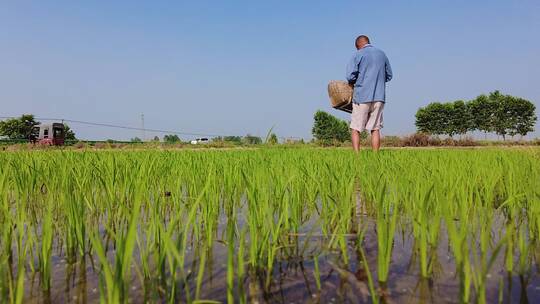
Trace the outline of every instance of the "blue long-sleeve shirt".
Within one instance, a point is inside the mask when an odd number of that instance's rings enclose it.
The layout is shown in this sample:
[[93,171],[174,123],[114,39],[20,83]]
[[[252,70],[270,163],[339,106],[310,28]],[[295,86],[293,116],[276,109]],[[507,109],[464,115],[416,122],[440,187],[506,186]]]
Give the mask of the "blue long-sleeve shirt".
[[350,84],[354,84],[353,103],[362,103],[378,101],[385,102],[385,95],[386,83],[392,79],[392,70],[388,59],[384,52],[376,48],[368,44],[356,52],[347,67],[347,79]]

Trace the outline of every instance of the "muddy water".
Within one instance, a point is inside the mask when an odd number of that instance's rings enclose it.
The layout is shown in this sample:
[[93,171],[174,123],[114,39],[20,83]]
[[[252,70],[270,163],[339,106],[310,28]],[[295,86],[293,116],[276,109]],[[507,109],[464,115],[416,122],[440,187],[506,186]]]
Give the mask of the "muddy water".
[[[358,237],[352,234],[348,237],[348,263],[344,264],[341,252],[325,250],[325,240],[322,236],[301,233],[291,236],[289,250],[282,253],[275,263],[270,286],[265,288],[266,273],[248,271],[242,283],[245,298],[251,303],[371,303],[368,281],[368,274],[357,249]],[[455,265],[444,231],[441,232],[440,244],[433,256],[434,261],[433,276],[423,280],[419,274],[418,259],[415,253],[412,233],[407,227],[396,231],[389,282],[383,287],[376,283],[377,255],[377,236],[373,219],[366,215],[359,214],[358,220],[367,227],[362,245],[380,298],[384,303],[459,303],[460,283],[455,271]],[[53,259],[52,290],[48,294],[41,291],[38,275],[27,274],[25,303],[94,303],[99,301],[98,267],[97,258],[89,256],[71,264],[57,254]],[[500,254],[488,275],[487,290],[487,303],[540,303],[540,279],[536,263],[526,275],[509,275],[504,269],[504,255]],[[226,302],[227,251],[225,245],[217,241],[211,251],[202,285],[201,298]],[[131,303],[166,303],[166,291],[171,282],[165,279],[141,284],[134,265],[132,270],[133,276],[129,297]],[[195,292],[195,275],[198,269],[197,248],[190,248],[184,270],[192,274],[189,280],[191,295]],[[321,290],[316,287],[313,255],[319,255]],[[475,302],[474,287],[472,291],[471,302]],[[235,287],[235,298],[241,296]],[[112,260],[114,252],[110,249],[109,254]],[[140,260],[136,252],[135,261]],[[181,295],[179,301],[186,301]]]

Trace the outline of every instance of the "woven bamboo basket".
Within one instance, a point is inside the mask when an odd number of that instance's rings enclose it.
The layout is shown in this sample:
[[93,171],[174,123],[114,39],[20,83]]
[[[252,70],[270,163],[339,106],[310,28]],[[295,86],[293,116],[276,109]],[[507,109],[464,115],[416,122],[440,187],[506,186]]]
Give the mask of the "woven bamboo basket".
[[347,112],[352,112],[352,105],[353,87],[347,83],[349,82],[343,81],[334,80],[329,82],[328,87],[328,92],[330,99],[331,104],[333,108],[341,110]]

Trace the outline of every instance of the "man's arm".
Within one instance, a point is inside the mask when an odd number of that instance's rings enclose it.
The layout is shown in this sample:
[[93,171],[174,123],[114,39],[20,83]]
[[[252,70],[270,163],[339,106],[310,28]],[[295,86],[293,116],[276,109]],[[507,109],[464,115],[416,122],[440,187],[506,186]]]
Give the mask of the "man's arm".
[[358,58],[358,54],[355,54],[351,59],[348,65],[347,64],[346,78],[349,84],[354,85],[356,81],[358,78],[359,73],[358,66],[359,59]]
[[385,56],[386,57],[385,62],[386,78],[386,82],[388,82],[392,79],[393,75],[390,63],[387,57]]

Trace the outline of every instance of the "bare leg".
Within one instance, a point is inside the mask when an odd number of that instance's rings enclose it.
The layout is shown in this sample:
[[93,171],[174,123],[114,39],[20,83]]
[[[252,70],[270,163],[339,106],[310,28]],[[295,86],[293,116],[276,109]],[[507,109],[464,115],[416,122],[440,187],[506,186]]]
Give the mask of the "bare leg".
[[371,133],[371,142],[373,151],[378,151],[380,147],[380,131],[378,130],[372,130]]
[[358,153],[360,148],[360,132],[356,131],[358,130],[351,129],[351,138],[353,150]]

